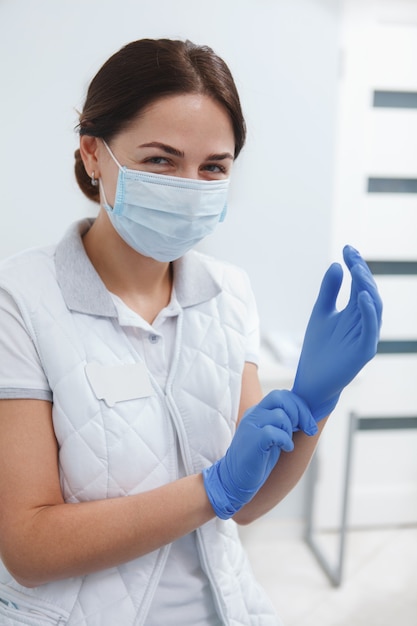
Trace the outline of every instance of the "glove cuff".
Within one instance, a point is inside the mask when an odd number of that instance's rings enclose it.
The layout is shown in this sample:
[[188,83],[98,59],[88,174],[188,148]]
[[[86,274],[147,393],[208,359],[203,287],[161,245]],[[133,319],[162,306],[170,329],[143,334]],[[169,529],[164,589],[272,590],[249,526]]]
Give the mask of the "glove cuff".
[[314,400],[307,398],[306,394],[300,393],[297,387],[297,376],[293,387],[291,391],[304,401],[308,406],[315,421],[318,422],[330,415],[336,406],[340,398],[341,392],[337,393],[331,398],[329,398],[320,403],[314,402]]
[[331,398],[327,398],[321,402],[320,402],[319,398],[314,398],[314,395],[303,389],[302,383],[299,384],[298,377],[298,371],[295,377],[293,388],[290,390],[305,402],[310,410],[313,417],[318,422],[328,416],[334,409],[339,400],[342,390],[334,394]]
[[222,483],[219,473],[219,463],[223,460],[221,459],[213,465],[204,469],[202,473],[204,484],[208,498],[214,511],[219,518],[225,520],[230,518],[239,511],[242,505],[235,500],[229,497]]
[[318,422],[327,417],[332,413],[336,406],[339,400],[340,394],[318,406],[312,412],[314,419]]

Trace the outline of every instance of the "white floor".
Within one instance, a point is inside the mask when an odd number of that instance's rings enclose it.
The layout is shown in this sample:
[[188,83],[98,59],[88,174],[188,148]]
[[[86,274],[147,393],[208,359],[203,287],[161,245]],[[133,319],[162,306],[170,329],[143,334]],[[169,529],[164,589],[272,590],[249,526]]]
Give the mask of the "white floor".
[[355,531],[349,533],[346,546],[344,577],[341,587],[334,588],[318,564],[314,556],[302,538],[302,529],[298,524],[269,517],[241,529],[242,539],[250,558],[256,577],[266,590],[286,626],[417,626],[417,527],[407,528]]

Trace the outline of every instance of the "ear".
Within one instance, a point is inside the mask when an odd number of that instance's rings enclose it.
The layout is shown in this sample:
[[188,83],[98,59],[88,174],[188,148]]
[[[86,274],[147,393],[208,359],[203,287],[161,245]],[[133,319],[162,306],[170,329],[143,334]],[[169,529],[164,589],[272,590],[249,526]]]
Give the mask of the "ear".
[[88,176],[92,177],[93,172],[96,179],[100,178],[100,173],[98,163],[99,147],[99,143],[96,137],[93,137],[84,135],[80,137],[80,152],[83,163]]

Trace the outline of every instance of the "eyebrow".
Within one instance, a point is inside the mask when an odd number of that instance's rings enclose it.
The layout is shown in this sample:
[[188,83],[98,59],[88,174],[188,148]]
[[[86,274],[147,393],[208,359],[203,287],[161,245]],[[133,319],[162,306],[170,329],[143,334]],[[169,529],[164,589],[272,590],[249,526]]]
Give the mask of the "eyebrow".
[[[182,158],[184,158],[184,152],[177,149],[169,145],[160,142],[151,142],[139,145],[138,148],[151,147],[158,148],[162,150],[168,154]],[[234,158],[232,154],[228,152],[217,154],[212,154],[207,157],[207,161],[216,161],[220,160],[229,159],[233,160]]]

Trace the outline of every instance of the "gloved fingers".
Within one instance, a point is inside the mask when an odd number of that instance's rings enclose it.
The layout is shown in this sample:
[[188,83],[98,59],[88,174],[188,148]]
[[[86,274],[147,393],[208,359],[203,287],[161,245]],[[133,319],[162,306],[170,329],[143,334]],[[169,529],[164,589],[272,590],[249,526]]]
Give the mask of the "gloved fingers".
[[314,306],[314,311],[324,314],[329,314],[336,308],[336,301],[339,293],[343,278],[343,271],[341,265],[338,263],[333,263],[329,267],[324,276],[321,284],[318,297]]
[[356,250],[353,246],[349,245],[345,245],[343,249],[343,257],[347,267],[351,270],[353,266],[359,262],[365,263],[361,255],[358,250]]
[[273,390],[262,399],[258,406],[268,409],[272,409],[279,408],[283,409],[291,421],[293,431],[299,429],[303,430],[307,435],[313,435],[317,433],[317,424],[307,404],[296,394],[288,390]]
[[352,290],[354,290],[354,297],[358,297],[359,293],[363,292],[367,292],[373,301],[379,325],[381,324],[383,306],[376,282],[367,265],[358,263],[352,267],[351,271],[352,279]]
[[285,409],[285,406],[288,406],[294,402],[292,398],[292,393],[287,390],[277,390],[273,390],[263,397],[263,398],[258,404],[259,407],[270,410],[276,408],[280,408]]
[[266,409],[262,409],[258,407],[256,411],[253,415],[254,419],[253,422],[261,432],[265,427],[272,426],[277,429],[284,430],[291,438],[293,430],[292,422],[285,410],[280,408]]
[[358,293],[362,291],[367,291],[374,301],[379,323],[381,323],[382,313],[382,301],[374,278],[368,266],[358,251],[351,246],[345,246],[343,250],[343,254],[345,262],[352,276],[352,282],[350,299],[349,304],[356,304]]
[[310,436],[314,436],[318,431],[317,423],[312,414],[309,408],[305,402],[300,398],[296,396],[298,401],[297,403],[298,415],[298,419],[297,424],[293,425],[293,430],[302,430],[306,434]]
[[284,430],[278,427],[271,425],[267,425],[261,429],[261,435],[259,444],[263,452],[267,452],[271,450],[271,448],[276,447],[288,452],[292,451],[294,448],[294,444],[290,435]]
[[244,437],[257,437],[257,432],[266,426],[271,425],[284,429],[291,435],[292,433],[292,423],[285,410],[277,407],[270,409],[264,408],[258,404],[247,411],[244,415],[240,423],[236,432],[235,437],[240,434]]
[[362,322],[362,329],[361,338],[363,346],[364,355],[369,361],[376,353],[379,336],[380,324],[377,310],[373,299],[367,291],[363,291],[358,294],[358,306],[360,310]]

